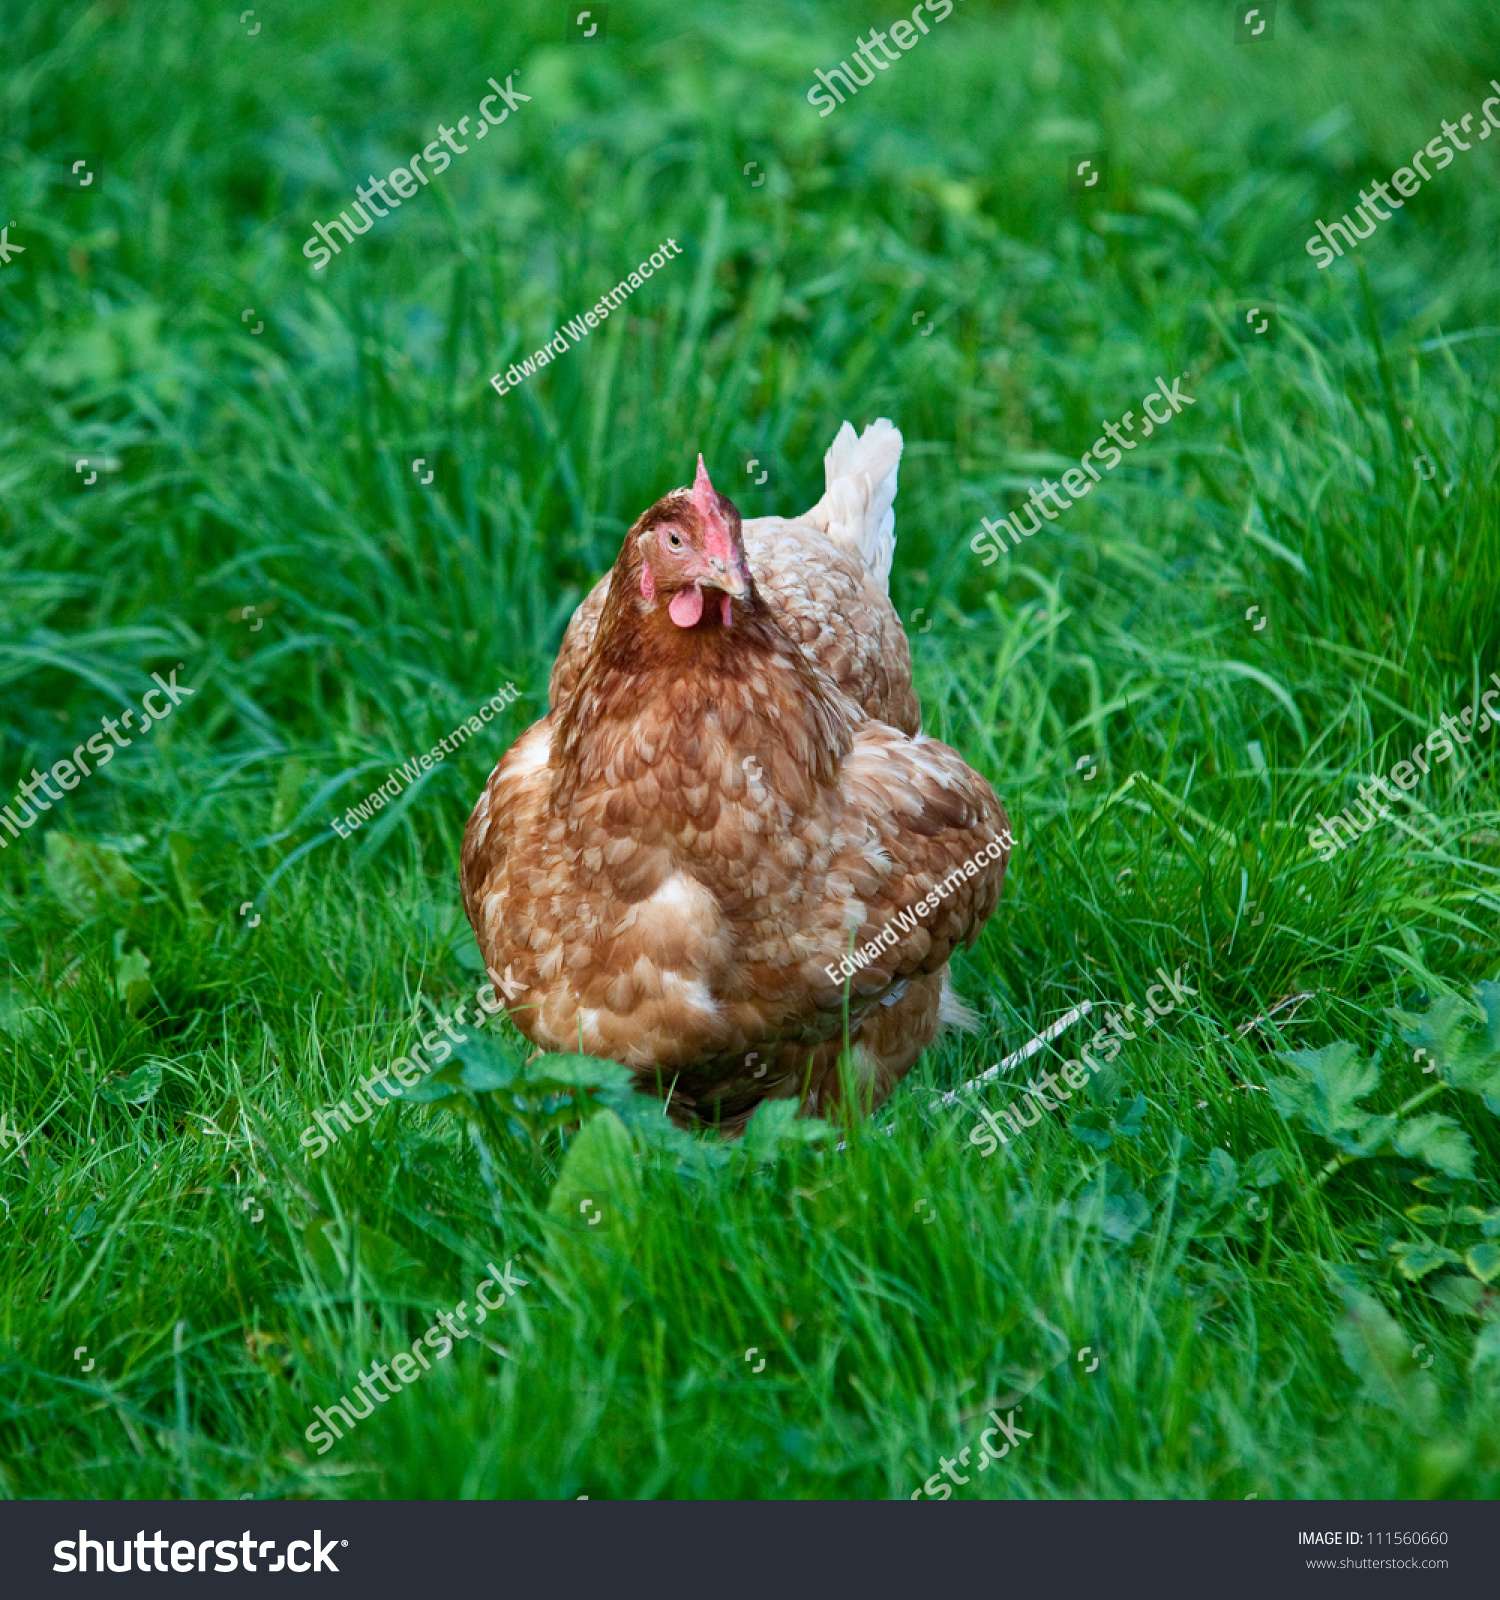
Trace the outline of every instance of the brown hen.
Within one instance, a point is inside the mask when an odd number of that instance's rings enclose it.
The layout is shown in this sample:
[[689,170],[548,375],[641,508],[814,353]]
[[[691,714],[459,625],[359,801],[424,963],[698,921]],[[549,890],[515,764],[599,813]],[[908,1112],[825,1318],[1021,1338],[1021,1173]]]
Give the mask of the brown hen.
[[[666,494],[629,529],[614,567],[575,611],[551,678],[551,712],[526,731],[496,766],[467,824],[460,866],[465,909],[512,1021],[538,1047],[612,1057],[635,1069],[640,1086],[666,1095],[673,1118],[737,1133],[762,1099],[800,1097],[805,1112],[826,1112],[837,1102],[846,1005],[856,1097],[867,1110],[882,1102],[934,1037],[940,1023],[966,1017],[946,981],[951,950],[974,941],[998,903],[1011,838],[1005,812],[991,787],[950,748],[921,734],[907,641],[888,595],[901,434],[883,418],[858,437],[846,421],[825,458],[827,492],[804,517],[742,520],[730,500],[714,492],[700,456],[695,486]],[[884,935],[884,943],[847,982],[835,981],[841,958]]]

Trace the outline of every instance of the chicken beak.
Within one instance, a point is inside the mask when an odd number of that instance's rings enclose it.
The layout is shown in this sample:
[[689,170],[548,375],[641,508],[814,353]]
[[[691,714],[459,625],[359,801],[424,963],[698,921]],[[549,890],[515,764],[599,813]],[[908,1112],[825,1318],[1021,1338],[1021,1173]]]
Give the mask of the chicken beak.
[[749,594],[747,576],[738,564],[732,566],[721,558],[712,556],[707,563],[709,570],[702,581],[719,589],[732,598],[743,599]]

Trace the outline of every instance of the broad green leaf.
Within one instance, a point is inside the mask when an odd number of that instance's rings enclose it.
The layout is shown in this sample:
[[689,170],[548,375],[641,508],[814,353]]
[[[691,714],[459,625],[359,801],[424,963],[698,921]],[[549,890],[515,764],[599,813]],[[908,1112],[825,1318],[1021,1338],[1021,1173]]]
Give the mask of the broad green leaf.
[[1476,1278],[1487,1285],[1500,1276],[1500,1246],[1489,1239],[1470,1248],[1464,1257],[1465,1263]]
[[1059,1217],[1071,1217],[1088,1226],[1096,1227],[1108,1237],[1122,1243],[1128,1243],[1150,1219],[1151,1207],[1144,1195],[1132,1187],[1131,1175],[1105,1157],[1096,1171],[1108,1188],[1103,1194],[1096,1186],[1073,1201],[1065,1201],[1056,1206],[1054,1214]]
[[641,1196],[635,1147],[627,1127],[614,1112],[606,1108],[591,1118],[571,1142],[547,1205],[548,1213],[577,1226],[581,1202],[587,1199],[608,1212],[602,1233],[621,1223],[628,1226],[638,1212]]
[[1418,1015],[1392,1010],[1404,1040],[1418,1049],[1426,1049],[1428,1059],[1436,1062],[1443,1079],[1454,1086],[1480,1096],[1491,1111],[1500,1114],[1500,983],[1486,981],[1475,988],[1475,998],[1483,1019],[1483,1032],[1473,1034],[1467,1024],[1473,1020],[1475,1006],[1454,995],[1438,997],[1425,1014]]
[[1289,1122],[1300,1117],[1305,1117],[1310,1107],[1312,1095],[1311,1085],[1303,1078],[1281,1078],[1268,1075],[1267,1086],[1273,1108],[1282,1119]]
[[1339,1134],[1330,1136],[1334,1144],[1342,1151],[1360,1158],[1370,1157],[1380,1152],[1390,1139],[1396,1128],[1398,1120],[1395,1115],[1371,1113],[1361,1127],[1351,1133]]
[[1441,1195],[1452,1194],[1458,1186],[1453,1179],[1435,1174],[1429,1174],[1412,1179],[1412,1186],[1422,1192]]
[[1279,1181],[1281,1176],[1280,1167],[1281,1153],[1274,1149],[1267,1148],[1254,1153],[1247,1164],[1245,1174],[1246,1181],[1253,1186],[1259,1188],[1269,1187]]
[[1479,1226],[1484,1234],[1491,1237],[1500,1236],[1500,1207],[1483,1210],[1475,1206],[1463,1205],[1455,1208],[1453,1214],[1455,1220],[1466,1225]]
[[1109,1065],[1103,1063],[1090,1082],[1087,1091],[1088,1104],[1101,1108],[1111,1108],[1124,1090],[1125,1080],[1121,1072]]
[[1440,1266],[1459,1263],[1461,1259],[1458,1253],[1427,1240],[1417,1241],[1395,1241],[1390,1247],[1391,1253],[1396,1256],[1398,1271],[1410,1281],[1417,1281]]
[[834,1130],[827,1122],[816,1118],[798,1118],[799,1104],[794,1099],[763,1100],[746,1124],[745,1135],[739,1147],[745,1161],[757,1165],[775,1161],[785,1144],[799,1145],[830,1139]]
[[774,1161],[783,1140],[789,1133],[797,1118],[798,1106],[796,1100],[763,1100],[748,1120],[740,1147],[743,1158],[751,1164],[758,1165]]
[[131,1014],[149,997],[151,990],[150,974],[151,962],[141,951],[125,949],[126,933],[125,929],[116,929],[113,942],[115,957],[114,965],[116,994]]
[[1266,1080],[1276,1111],[1286,1119],[1297,1113],[1316,1131],[1337,1143],[1367,1128],[1372,1114],[1356,1106],[1356,1101],[1371,1092],[1379,1084],[1379,1069],[1371,1062],[1360,1062],[1356,1045],[1346,1041],[1338,1041],[1320,1049],[1278,1054],[1278,1059],[1293,1069],[1293,1077]]
[[140,882],[126,863],[123,853],[115,847],[74,837],[55,829],[47,834],[43,875],[46,885],[73,919],[82,921],[106,911],[124,912],[139,900]]
[[575,1088],[595,1088],[617,1092],[631,1089],[634,1085],[634,1076],[628,1068],[616,1061],[579,1054],[545,1054],[527,1063],[522,1074],[527,1085],[554,1084]]
[[434,1296],[446,1287],[433,1277],[428,1267],[393,1239],[361,1223],[315,1218],[303,1229],[303,1243],[312,1265],[325,1287],[336,1290],[348,1288],[352,1262],[357,1259],[366,1290],[417,1299]]
[[1150,1105],[1144,1094],[1138,1094],[1123,1115],[1118,1118],[1115,1131],[1117,1137],[1134,1138],[1139,1134],[1144,1126],[1146,1114]]
[[402,1091],[401,1102],[411,1104],[436,1105],[461,1098],[462,1092],[461,1086],[453,1079],[445,1080],[435,1075],[409,1089]]
[[1440,1070],[1451,1066],[1454,1058],[1462,1053],[1465,1037],[1464,1021],[1473,1015],[1470,1007],[1457,995],[1439,995],[1424,1013],[1409,1013],[1396,1008],[1388,1008],[1405,1042],[1413,1047],[1413,1055],[1425,1050],[1428,1062],[1435,1062]]
[[1110,1195],[1105,1202],[1098,1224],[1105,1235],[1122,1243],[1128,1243],[1150,1219],[1150,1206],[1140,1193]]
[[671,1163],[679,1175],[701,1179],[732,1161],[734,1146],[720,1138],[701,1138],[679,1127],[666,1115],[663,1102],[652,1095],[632,1093],[607,1093],[601,1097],[625,1124],[638,1148],[659,1153]]
[[1345,1313],[1334,1333],[1346,1363],[1361,1380],[1366,1396],[1423,1430],[1436,1410],[1438,1394],[1434,1380],[1419,1368],[1411,1352],[1413,1342],[1377,1300],[1360,1290],[1344,1286],[1341,1290],[1345,1303]]
[[1089,1106],[1073,1114],[1068,1121],[1068,1130],[1071,1135],[1090,1148],[1101,1151],[1108,1149],[1112,1143],[1114,1135],[1111,1115],[1107,1110]]
[[1472,1278],[1451,1274],[1444,1274],[1427,1285],[1428,1290],[1437,1301],[1462,1315],[1479,1315],[1484,1292],[1483,1286]]
[[200,846],[186,835],[174,832],[168,835],[168,852],[178,890],[189,925],[201,931],[211,928],[212,920],[202,902],[200,893],[190,870],[190,863]]
[[463,1087],[477,1093],[506,1089],[512,1086],[521,1075],[522,1065],[513,1051],[497,1037],[472,1038],[459,1047],[456,1079]]
[[458,1080],[463,1087],[477,1093],[490,1092],[509,1088],[515,1083],[521,1072],[519,1064],[497,1060],[483,1063],[467,1062],[460,1069]]
[[1491,1054],[1500,1059],[1500,981],[1484,981],[1475,986],[1475,997],[1485,1016],[1485,1036]]
[[116,1075],[98,1089],[99,1098],[116,1105],[144,1105],[154,1098],[161,1089],[163,1078],[163,1063],[152,1059],[127,1075]]
[[1231,1199],[1239,1185],[1238,1166],[1226,1150],[1216,1147],[1210,1151],[1204,1166],[1204,1175],[1210,1187],[1207,1204],[1215,1208]]
[[1409,1119],[1396,1128],[1393,1143],[1398,1152],[1421,1161],[1450,1177],[1467,1178],[1473,1175],[1474,1149],[1468,1135],[1453,1118],[1435,1113]]
[[337,1221],[315,1218],[304,1227],[303,1242],[306,1253],[318,1276],[327,1286],[340,1286],[347,1276],[347,1262],[341,1250],[335,1248],[334,1240],[339,1236],[340,1230]]
[[507,1088],[520,1074],[521,1067],[520,1054],[500,1032],[470,1032],[459,1045],[454,1045],[453,1060],[438,1070],[438,1077],[451,1077],[456,1082],[478,1091],[480,1080],[491,1075],[505,1081],[494,1083],[493,1088]]
[[1426,1226],[1441,1226],[1447,1219],[1447,1213],[1440,1208],[1420,1202],[1406,1208],[1405,1215],[1414,1222]]
[[1500,1322],[1490,1322],[1479,1332],[1470,1364],[1471,1373],[1483,1365],[1500,1365]]

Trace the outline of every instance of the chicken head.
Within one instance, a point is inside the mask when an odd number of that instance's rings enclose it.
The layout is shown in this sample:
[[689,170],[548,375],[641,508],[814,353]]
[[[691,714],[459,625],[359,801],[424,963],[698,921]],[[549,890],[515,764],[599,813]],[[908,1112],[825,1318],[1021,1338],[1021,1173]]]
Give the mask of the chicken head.
[[700,453],[692,491],[678,490],[664,497],[643,517],[637,539],[641,561],[640,594],[647,605],[664,604],[672,622],[681,629],[699,626],[705,614],[704,589],[718,591],[718,604],[707,611],[725,628],[733,625],[733,600],[746,598],[752,592],[752,582],[742,543],[740,514],[731,501],[715,492]]

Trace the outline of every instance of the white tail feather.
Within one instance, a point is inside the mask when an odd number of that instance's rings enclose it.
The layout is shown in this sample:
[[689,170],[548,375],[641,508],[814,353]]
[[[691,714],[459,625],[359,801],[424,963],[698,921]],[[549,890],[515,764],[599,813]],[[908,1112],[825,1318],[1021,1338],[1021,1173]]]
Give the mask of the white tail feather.
[[939,998],[939,1028],[953,1028],[962,1032],[970,1033],[979,1031],[980,1019],[977,1014],[952,987],[950,975],[944,971]]
[[858,435],[846,420],[825,455],[825,493],[810,515],[831,530],[840,527],[857,542],[870,569],[888,592],[895,545],[893,504],[897,490],[898,469],[903,445],[902,435],[889,419],[879,418]]

